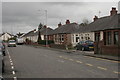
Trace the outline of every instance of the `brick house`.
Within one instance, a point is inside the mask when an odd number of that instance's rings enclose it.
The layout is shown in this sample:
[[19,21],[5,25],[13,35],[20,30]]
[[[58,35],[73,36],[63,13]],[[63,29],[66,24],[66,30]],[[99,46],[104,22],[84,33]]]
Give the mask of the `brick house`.
[[72,39],[72,34],[76,33],[78,31],[79,27],[80,26],[76,23],[70,23],[70,21],[68,20],[66,20],[66,24],[62,25],[61,22],[59,25],[58,23],[58,28],[55,29],[53,33],[53,37],[55,44],[65,45],[69,45],[73,46]]
[[117,14],[117,12],[116,8],[112,8],[112,10],[110,12],[110,16],[106,16],[101,18],[96,18],[94,22],[93,22],[88,25],[88,29],[94,32],[95,38],[95,48],[94,50],[95,54],[99,54],[112,55],[120,55],[120,14]]

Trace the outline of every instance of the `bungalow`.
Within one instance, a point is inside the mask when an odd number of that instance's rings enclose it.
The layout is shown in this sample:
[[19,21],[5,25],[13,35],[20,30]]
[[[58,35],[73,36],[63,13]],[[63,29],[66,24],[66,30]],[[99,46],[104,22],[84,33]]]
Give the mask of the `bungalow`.
[[91,31],[87,29],[87,26],[83,26],[76,23],[70,23],[70,21],[68,20],[66,20],[66,24],[64,25],[60,24],[62,23],[58,24],[58,28],[55,29],[53,33],[54,36],[53,36],[55,44],[67,45],[71,45],[71,47],[77,46],[76,45],[77,43],[81,41],[90,40],[94,41],[94,32],[91,32]]
[[[25,42],[27,38],[29,40],[32,42],[36,43],[38,39],[38,31],[34,30],[31,31],[23,35],[22,37],[24,40]],[[50,31],[51,33],[53,29],[49,28],[48,29],[45,25],[41,30],[41,38],[42,40],[46,40],[46,35],[47,33],[47,35],[50,34]],[[48,39],[47,40],[49,40],[49,36]]]
[[72,34],[76,32],[79,28],[79,25],[76,23],[70,23],[70,21],[68,20],[66,20],[66,24],[64,25],[60,24],[62,23],[58,24],[58,28],[55,29],[53,33],[54,42],[55,44],[66,45],[72,45]]
[[113,55],[120,55],[120,14],[117,14],[117,12],[116,8],[112,8],[112,10],[110,12],[110,16],[108,16],[96,19],[96,20],[88,25],[88,29],[94,32],[95,38],[95,47],[94,52],[97,54]]
[[6,41],[15,36],[9,33],[2,33],[4,34],[0,34],[0,39]]

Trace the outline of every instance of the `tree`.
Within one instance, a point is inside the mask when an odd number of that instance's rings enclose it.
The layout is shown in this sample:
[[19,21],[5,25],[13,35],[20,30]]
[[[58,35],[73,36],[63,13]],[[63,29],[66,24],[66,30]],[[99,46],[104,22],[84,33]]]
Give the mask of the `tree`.
[[83,22],[79,25],[83,26],[87,26],[89,23],[88,19],[85,18],[81,21]]
[[37,39],[38,45],[40,43],[41,39],[41,34],[40,30],[42,29],[43,25],[40,23],[38,27],[38,41]]

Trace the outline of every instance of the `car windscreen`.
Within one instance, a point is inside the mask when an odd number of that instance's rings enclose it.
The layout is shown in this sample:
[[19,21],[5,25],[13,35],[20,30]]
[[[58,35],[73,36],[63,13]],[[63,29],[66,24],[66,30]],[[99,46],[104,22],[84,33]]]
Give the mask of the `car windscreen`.
[[89,44],[93,44],[93,41],[86,41],[85,43]]

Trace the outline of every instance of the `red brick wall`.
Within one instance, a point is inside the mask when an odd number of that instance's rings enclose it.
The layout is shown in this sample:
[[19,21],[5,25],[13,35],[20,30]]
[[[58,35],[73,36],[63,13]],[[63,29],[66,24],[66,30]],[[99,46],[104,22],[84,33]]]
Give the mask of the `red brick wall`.
[[[104,45],[104,38],[103,41],[95,42],[94,46],[94,50],[95,54],[102,54],[109,55],[120,56],[120,35],[120,30],[118,30],[117,29],[118,32],[119,31],[119,41],[118,45],[114,45],[113,42],[113,37],[112,38],[112,45]],[[115,31],[117,31],[116,30],[111,30],[111,32]],[[112,35],[113,36],[113,33]],[[98,46],[97,47],[97,45],[98,45]]]

